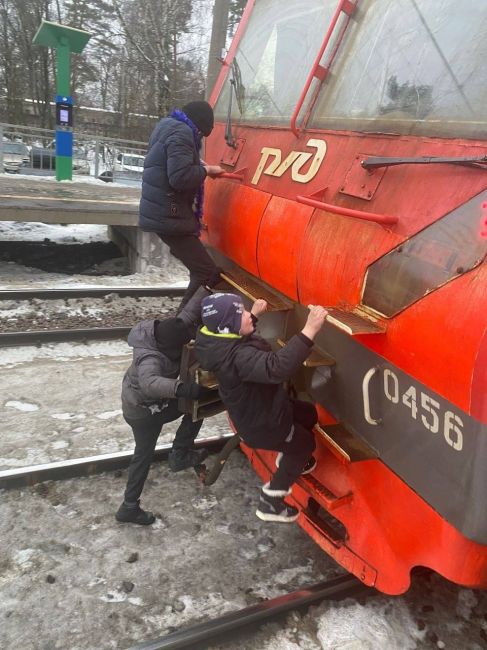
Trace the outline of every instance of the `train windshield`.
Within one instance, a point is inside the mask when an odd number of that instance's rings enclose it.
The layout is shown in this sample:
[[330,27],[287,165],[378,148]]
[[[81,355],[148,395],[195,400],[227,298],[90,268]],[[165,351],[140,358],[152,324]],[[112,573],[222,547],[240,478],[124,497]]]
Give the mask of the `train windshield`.
[[[323,39],[324,34],[336,8],[337,0],[285,0],[267,0],[257,2],[244,35],[237,51],[233,73],[238,82],[236,86],[237,101],[232,102],[232,122],[277,124],[289,121]],[[215,106],[215,115],[218,120],[225,120],[227,116],[231,73],[227,77],[224,87]]]
[[413,236],[372,264],[368,269],[364,286],[362,303],[387,317],[393,316],[441,286],[471,270],[481,263],[487,254],[487,189],[481,193]]
[[482,138],[487,136],[487,122],[485,108],[487,104],[487,5],[477,0],[362,0],[348,27],[330,75],[324,84],[308,126],[322,128],[437,136]]

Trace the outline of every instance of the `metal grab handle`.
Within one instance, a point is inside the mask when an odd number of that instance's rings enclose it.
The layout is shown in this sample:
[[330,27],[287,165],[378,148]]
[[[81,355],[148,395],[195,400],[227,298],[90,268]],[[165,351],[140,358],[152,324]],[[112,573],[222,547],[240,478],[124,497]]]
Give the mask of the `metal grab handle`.
[[214,177],[217,179],[220,178],[235,180],[237,180],[241,182],[245,179],[244,178],[243,174],[236,173],[230,172],[224,172]]
[[364,411],[364,415],[365,419],[369,424],[374,425],[378,425],[382,422],[382,418],[374,419],[371,415],[370,410],[369,389],[369,385],[370,381],[374,374],[380,370],[378,367],[374,367],[369,369],[365,375],[362,384],[363,401]]
[[[331,64],[335,56],[351,17],[357,7],[357,2],[354,3],[349,0],[339,0],[338,6],[332,19],[317,56],[314,62],[291,118],[290,125],[291,130],[297,138],[299,135],[299,129],[297,125],[297,120],[306,98],[314,78],[317,78],[321,83],[325,78]],[[321,60],[326,49],[335,30],[338,21],[342,12],[348,16],[348,20],[342,28],[339,34],[331,55],[328,67],[324,68],[321,64]]]
[[323,202],[306,196],[298,195],[296,201],[319,209],[346,216],[378,223],[384,225],[397,223],[398,217],[390,215],[384,215],[357,210]]

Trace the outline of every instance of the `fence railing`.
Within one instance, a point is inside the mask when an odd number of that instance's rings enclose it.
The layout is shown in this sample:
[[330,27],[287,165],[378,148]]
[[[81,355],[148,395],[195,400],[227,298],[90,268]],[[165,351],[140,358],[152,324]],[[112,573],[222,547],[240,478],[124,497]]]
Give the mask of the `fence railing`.
[[[145,142],[109,138],[96,135],[74,133],[73,149],[73,174],[90,175],[107,181],[112,180],[130,183],[139,183],[141,178],[146,147]],[[0,123],[0,172],[15,173],[24,173],[40,175],[55,175],[55,131],[51,130],[12,124]]]

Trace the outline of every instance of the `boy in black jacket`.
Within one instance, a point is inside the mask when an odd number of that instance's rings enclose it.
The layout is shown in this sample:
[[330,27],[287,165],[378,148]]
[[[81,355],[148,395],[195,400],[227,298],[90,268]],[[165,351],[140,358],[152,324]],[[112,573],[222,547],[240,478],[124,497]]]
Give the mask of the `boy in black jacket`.
[[245,310],[240,298],[233,294],[220,293],[205,297],[202,302],[202,316],[203,326],[197,333],[195,347],[196,357],[202,367],[215,373],[219,383],[219,392],[238,433],[249,447],[279,451],[276,463],[278,468],[270,482],[263,486],[256,515],[263,520],[289,522],[297,519],[298,511],[284,502],[283,497],[291,493],[291,486],[300,474],[311,472],[317,464],[312,455],[315,445],[312,429],[318,420],[314,404],[289,398],[282,384],[294,374],[311,352],[314,337],[323,325],[327,312],[323,307],[311,307],[306,324],[300,333],[292,337],[282,350],[273,353],[267,341],[254,334],[256,318],[268,307],[265,301],[257,299],[250,312]]

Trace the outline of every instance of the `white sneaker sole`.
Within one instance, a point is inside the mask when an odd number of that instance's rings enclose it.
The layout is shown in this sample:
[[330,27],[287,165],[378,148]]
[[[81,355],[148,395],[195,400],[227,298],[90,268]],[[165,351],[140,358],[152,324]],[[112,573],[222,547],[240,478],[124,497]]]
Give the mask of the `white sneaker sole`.
[[288,517],[280,515],[274,514],[263,513],[258,510],[256,512],[256,516],[260,519],[264,521],[276,522],[289,523],[296,521],[299,516],[299,513],[292,517]]

